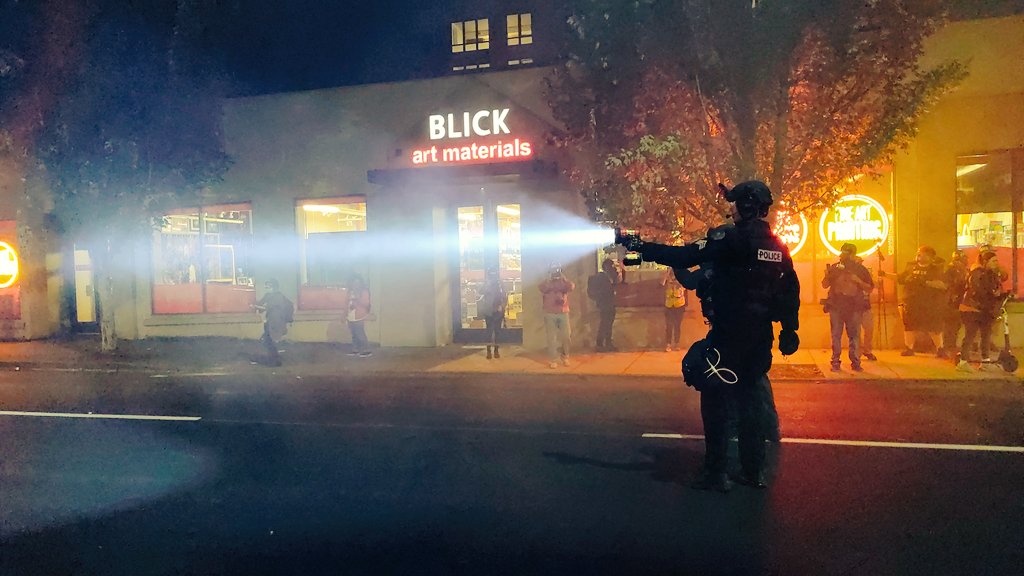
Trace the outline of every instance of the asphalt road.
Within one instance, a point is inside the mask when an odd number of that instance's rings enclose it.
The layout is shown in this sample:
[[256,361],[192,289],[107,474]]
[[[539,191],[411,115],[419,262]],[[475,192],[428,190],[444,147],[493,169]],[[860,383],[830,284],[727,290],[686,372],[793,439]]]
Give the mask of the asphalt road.
[[[38,372],[0,372],[0,444],[0,575],[354,574],[972,574],[1019,574],[1024,562],[1024,399],[1021,384],[982,382],[863,382],[855,384],[778,383],[775,390],[786,441],[771,450],[771,487],[763,492],[741,487],[726,495],[687,488],[701,461],[700,425],[696,394],[671,380],[549,376],[544,378],[431,376],[404,378],[203,377],[155,378],[143,373]],[[181,417],[173,420],[54,417],[88,414]]]

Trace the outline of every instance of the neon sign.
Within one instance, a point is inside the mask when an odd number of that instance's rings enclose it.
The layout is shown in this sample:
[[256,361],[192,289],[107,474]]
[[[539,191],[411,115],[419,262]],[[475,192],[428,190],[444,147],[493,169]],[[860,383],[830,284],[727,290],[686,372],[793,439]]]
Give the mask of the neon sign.
[[17,253],[11,245],[4,241],[0,241],[0,288],[7,288],[13,285],[17,280],[19,273],[19,262]]
[[834,254],[839,255],[842,244],[849,243],[856,245],[858,257],[874,253],[888,237],[889,229],[889,217],[883,206],[872,198],[862,195],[848,195],[840,198],[833,207],[824,211],[821,216],[819,227],[819,234],[826,248]]
[[[470,138],[486,138],[486,140],[438,145],[413,150],[410,158],[413,165],[418,166],[446,164],[471,164],[475,163],[523,161],[533,157],[533,143],[523,138],[513,138],[507,122],[510,108],[471,112],[439,114],[429,115],[427,125],[430,140],[462,140]],[[509,135],[495,141],[494,136]]]
[[785,243],[789,249],[791,256],[799,252],[805,244],[807,239],[809,226],[807,221],[803,214],[799,213],[792,215],[785,211],[780,210],[776,214],[776,222],[773,230],[777,237]]

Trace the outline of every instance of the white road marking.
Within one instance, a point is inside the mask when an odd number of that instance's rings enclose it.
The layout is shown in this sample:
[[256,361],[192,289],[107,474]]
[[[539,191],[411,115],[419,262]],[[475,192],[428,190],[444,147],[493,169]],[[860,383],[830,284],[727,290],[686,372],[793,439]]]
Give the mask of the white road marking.
[[[183,373],[175,374],[176,377],[204,377],[227,376],[232,374],[225,372],[199,372],[195,373]],[[152,378],[168,378],[172,375],[166,374],[154,374],[149,377]]]
[[[1024,453],[1024,446],[976,445],[929,443],[841,440],[800,438],[782,438],[781,443],[828,445],[914,449],[976,451],[1019,453]],[[663,434],[653,433],[643,433],[642,438],[682,439],[693,440],[704,440],[704,435]]]
[[190,416],[171,416],[149,415],[111,414],[75,413],[24,412],[20,411],[0,411],[0,416],[48,417],[63,418],[104,419],[139,420],[162,421],[199,421],[202,417]]

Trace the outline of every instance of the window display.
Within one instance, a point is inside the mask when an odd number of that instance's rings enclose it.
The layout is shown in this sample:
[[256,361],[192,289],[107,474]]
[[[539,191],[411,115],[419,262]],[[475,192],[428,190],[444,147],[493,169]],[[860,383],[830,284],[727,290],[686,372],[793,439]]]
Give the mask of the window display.
[[1005,288],[1016,293],[1018,286],[1018,272],[1024,259],[1024,211],[1020,196],[1020,183],[1024,181],[1024,151],[1020,149],[961,157],[957,159],[956,230],[956,246],[965,251],[971,265],[975,262],[982,246],[991,247],[996,252],[998,261],[1009,273]]
[[154,233],[153,252],[153,314],[248,312],[255,299],[251,268],[252,251],[251,204],[245,203],[211,206],[173,211],[162,216],[159,229]]

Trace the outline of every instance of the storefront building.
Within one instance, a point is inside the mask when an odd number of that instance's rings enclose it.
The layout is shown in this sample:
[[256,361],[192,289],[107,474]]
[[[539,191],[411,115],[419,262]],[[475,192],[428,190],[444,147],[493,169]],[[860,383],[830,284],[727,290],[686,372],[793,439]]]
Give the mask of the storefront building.
[[[561,266],[578,287],[570,298],[576,346],[592,347],[596,313],[586,295],[586,282],[604,256],[598,227],[587,221],[581,199],[561,175],[570,159],[547,144],[546,135],[557,128],[543,97],[544,67],[457,75],[412,82],[381,84],[235,99],[225,106],[225,131],[234,166],[203,203],[167,213],[150,246],[136,254],[135,298],[116,312],[121,337],[188,336],[259,337],[261,319],[249,308],[262,294],[263,281],[275,277],[298,308],[289,338],[300,341],[347,342],[345,283],[353,273],[368,279],[376,318],[366,326],[371,340],[383,346],[430,346],[479,341],[483,324],[476,306],[485,268],[497,268],[508,296],[505,339],[539,350],[544,342],[539,284],[552,264]],[[1012,274],[1008,287],[1019,290],[1024,211],[1021,204],[1024,139],[1024,73],[1015,58],[1024,51],[1024,17],[954,22],[929,42],[929,60],[953,57],[969,63],[970,78],[923,119],[919,136],[884,177],[851,182],[845,200],[824,213],[782,219],[777,228],[790,242],[803,287],[802,340],[807,348],[828,346],[828,322],[820,307],[822,271],[845,241],[855,241],[869,268],[895,273],[909,261],[920,244],[931,244],[945,257],[958,245],[969,250],[982,241],[994,245]],[[663,317],[657,283],[663,270],[646,267],[628,271],[614,338],[621,347],[662,347]],[[899,288],[890,278],[881,280],[873,301],[877,347],[903,346],[897,307]],[[684,325],[684,345],[704,333],[694,298]]]

